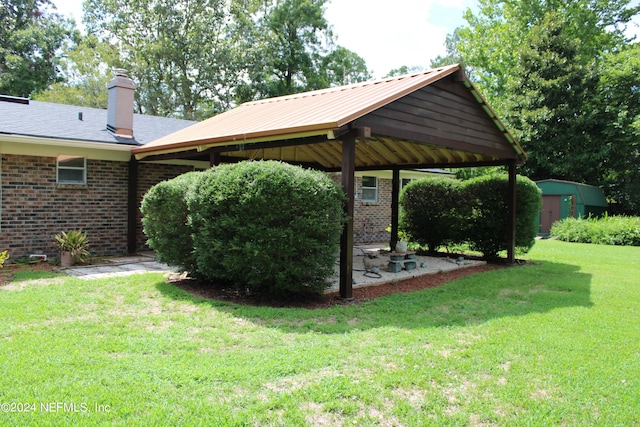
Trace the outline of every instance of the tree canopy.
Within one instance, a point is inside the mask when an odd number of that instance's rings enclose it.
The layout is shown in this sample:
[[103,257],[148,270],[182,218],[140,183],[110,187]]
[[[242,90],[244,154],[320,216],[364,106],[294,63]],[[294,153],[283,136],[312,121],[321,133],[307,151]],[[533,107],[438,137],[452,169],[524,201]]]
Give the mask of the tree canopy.
[[53,12],[54,6],[49,0],[1,0],[0,5],[0,20],[2,24],[0,28],[0,93],[15,96],[27,97],[33,92],[46,89],[51,84],[61,79],[58,68],[62,54],[61,48],[74,36],[74,23]]
[[467,25],[456,29],[447,39],[448,57],[435,59],[440,63],[451,61],[462,62],[482,93],[519,139],[530,158],[520,171],[533,179],[555,178],[582,182],[604,188],[615,212],[640,213],[640,197],[634,184],[640,177],[638,158],[638,89],[640,82],[637,65],[638,46],[626,37],[624,31],[633,16],[640,12],[640,6],[631,7],[629,0],[604,1],[600,0],[480,0],[476,13],[468,9],[465,14]]
[[190,119],[201,119],[226,110],[241,102],[361,81],[371,78],[364,60],[354,52],[335,44],[331,28],[324,16],[325,0],[205,0],[196,2],[188,0],[84,0],[84,6],[87,34],[84,39],[68,47],[62,71],[65,81],[50,86],[47,91],[36,94],[39,99],[93,106],[103,106],[107,97],[97,89],[110,80],[112,68],[125,68],[137,84],[136,109],[141,113]]

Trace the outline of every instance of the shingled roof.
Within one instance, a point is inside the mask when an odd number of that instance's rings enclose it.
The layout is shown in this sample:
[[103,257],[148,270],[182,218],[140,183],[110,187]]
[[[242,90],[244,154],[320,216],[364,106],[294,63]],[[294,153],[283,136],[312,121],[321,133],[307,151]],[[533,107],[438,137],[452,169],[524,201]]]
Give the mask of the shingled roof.
[[138,114],[134,114],[134,133],[133,138],[118,137],[106,130],[107,118],[107,110],[37,101],[31,101],[27,103],[8,102],[0,99],[0,136],[9,135],[60,140],[136,146],[140,146],[196,123],[192,121]]

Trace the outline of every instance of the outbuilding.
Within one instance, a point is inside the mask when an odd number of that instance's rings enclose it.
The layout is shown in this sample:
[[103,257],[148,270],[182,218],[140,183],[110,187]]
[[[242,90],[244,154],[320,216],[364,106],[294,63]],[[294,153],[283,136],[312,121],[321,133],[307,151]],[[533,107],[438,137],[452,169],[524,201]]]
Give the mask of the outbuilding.
[[542,190],[542,206],[540,216],[540,227],[539,234],[544,235],[549,235],[552,224],[567,217],[572,217],[576,218],[580,217],[599,216],[607,212],[608,204],[601,188],[576,182],[553,179],[536,181],[537,186]]

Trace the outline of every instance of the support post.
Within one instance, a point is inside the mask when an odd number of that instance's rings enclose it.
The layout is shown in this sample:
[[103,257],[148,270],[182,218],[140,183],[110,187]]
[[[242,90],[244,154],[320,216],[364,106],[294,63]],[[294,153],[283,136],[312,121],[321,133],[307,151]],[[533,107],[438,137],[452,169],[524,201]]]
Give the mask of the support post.
[[137,249],[137,234],[138,212],[138,163],[134,156],[132,156],[128,164],[128,201],[127,205],[128,213],[127,236],[127,250],[129,254],[134,254]]
[[210,168],[217,166],[220,164],[220,153],[215,152],[211,152],[209,156],[210,158]]
[[399,208],[400,177],[400,171],[397,167],[392,170],[392,182],[391,205],[391,228],[390,249],[393,253],[398,240]]
[[340,297],[346,299],[352,299],[352,283],[354,228],[354,197],[355,175],[355,150],[356,140],[355,136],[347,135],[342,141],[342,187],[346,195],[346,201],[344,210],[347,220],[343,228],[341,237],[340,260],[340,278],[339,289]]
[[516,230],[516,205],[517,201],[516,194],[516,166],[515,161],[510,161],[509,166],[508,202],[509,208],[507,226],[508,227],[507,234],[507,261],[510,265],[515,263]]

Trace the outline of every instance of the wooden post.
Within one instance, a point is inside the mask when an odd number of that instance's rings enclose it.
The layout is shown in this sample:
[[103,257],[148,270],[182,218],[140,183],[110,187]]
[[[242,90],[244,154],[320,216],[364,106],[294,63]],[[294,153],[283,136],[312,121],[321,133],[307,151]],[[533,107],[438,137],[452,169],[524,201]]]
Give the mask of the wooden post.
[[131,156],[128,166],[128,201],[127,205],[128,213],[127,238],[127,250],[129,254],[134,254],[137,249],[137,233],[138,211],[138,163],[134,156]]
[[210,158],[210,168],[213,167],[218,166],[220,163],[220,153],[215,152],[211,152],[209,156]]
[[517,201],[516,196],[516,166],[515,161],[510,161],[509,166],[508,202],[509,208],[507,226],[508,227],[507,234],[508,241],[507,242],[507,261],[510,265],[515,263],[516,230],[516,205]]
[[400,171],[397,167],[392,170],[392,182],[391,205],[391,228],[390,249],[393,253],[395,251],[395,247],[398,241],[399,206],[400,178]]
[[347,135],[342,141],[342,186],[347,198],[344,209],[347,220],[343,228],[341,237],[340,260],[340,278],[339,289],[340,297],[346,299],[352,299],[352,282],[354,227],[354,197],[355,175],[355,150],[356,140],[355,136]]

